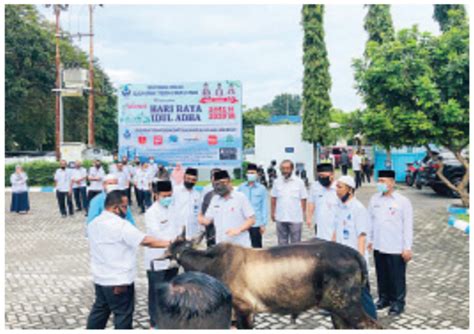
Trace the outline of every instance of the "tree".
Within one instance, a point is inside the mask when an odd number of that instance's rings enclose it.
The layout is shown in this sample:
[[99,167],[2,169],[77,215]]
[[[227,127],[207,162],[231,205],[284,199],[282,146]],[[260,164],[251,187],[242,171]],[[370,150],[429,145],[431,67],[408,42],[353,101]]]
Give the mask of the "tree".
[[255,141],[255,126],[262,124],[269,124],[270,112],[263,108],[254,108],[243,112],[243,130],[244,144],[244,148],[251,148],[255,146],[254,139]]
[[282,115],[300,115],[301,105],[301,100],[300,96],[296,94],[294,95],[287,93],[276,95],[273,100],[270,104],[265,105],[264,108],[269,110],[272,116],[275,115],[279,116]]
[[429,150],[429,142],[448,148],[465,167],[466,172],[462,179],[453,185],[444,177],[442,162],[437,174],[446,185],[459,193],[464,205],[469,206],[469,196],[466,190],[469,178],[469,162],[461,155],[461,151],[469,145],[469,32],[467,20],[459,20],[462,12],[450,9],[448,16],[456,18],[457,25],[453,25],[439,37],[434,37],[428,33],[420,33],[416,27],[401,30],[394,40],[381,44],[371,43],[367,52],[372,62],[366,67],[362,66],[360,61],[355,64],[358,89],[362,94],[368,107],[363,116],[365,135],[379,143],[395,147],[404,146],[425,146]]
[[[31,5],[6,5],[5,10],[5,117],[6,140],[5,145],[6,150],[54,150],[55,104],[55,97],[51,90],[55,85],[55,26],[41,17],[35,7]],[[112,85],[95,59],[95,81],[96,97],[95,101],[96,135],[96,143],[108,149],[115,149],[117,132],[116,99]],[[83,97],[64,97],[64,133],[66,141],[87,141],[87,99]],[[87,54],[74,45],[67,33],[63,32],[60,42],[61,61],[67,67],[73,64],[85,68],[89,67]]]
[[[439,23],[441,32],[447,32],[453,24],[456,25],[462,24],[466,19],[466,11],[464,5],[458,4],[446,4],[444,5],[434,5],[434,11],[433,18]],[[449,17],[449,10],[454,10],[459,13],[455,16]]]
[[369,51],[394,39],[394,30],[390,10],[390,5],[365,5],[368,9],[364,22],[364,28],[368,34],[368,38],[363,58],[354,60],[355,75],[358,91],[362,95],[367,108],[361,115],[363,124],[365,129],[364,133],[367,139],[384,147],[387,153],[387,165],[391,166],[391,147],[400,145],[397,141],[398,138],[397,127],[394,123],[395,119],[389,117],[388,112],[385,108],[391,106],[383,101],[382,96],[387,94],[380,89],[369,90],[368,87],[372,88],[372,84],[365,86],[363,85],[364,79],[362,76],[367,70],[375,66]]
[[369,8],[366,17],[365,15],[364,24],[364,28],[367,32],[369,36],[367,43],[372,41],[380,44],[386,41],[393,40],[394,36],[394,31],[393,24],[390,12],[390,5],[364,5]]
[[317,143],[325,145],[329,142],[330,127],[329,129],[331,103],[329,94],[332,84],[329,72],[329,62],[324,37],[324,28],[323,23],[324,9],[324,5],[303,5],[302,10],[302,24],[304,32],[303,51],[304,79],[303,77],[303,101],[302,105],[303,113],[303,132],[302,136],[303,140],[313,143],[313,152],[314,166],[317,166]]

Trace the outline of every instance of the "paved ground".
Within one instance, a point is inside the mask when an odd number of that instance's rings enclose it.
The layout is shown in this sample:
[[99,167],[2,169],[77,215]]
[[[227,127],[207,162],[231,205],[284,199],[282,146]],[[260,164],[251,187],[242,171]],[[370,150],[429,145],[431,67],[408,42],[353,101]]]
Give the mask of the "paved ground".
[[[5,309],[5,320],[7,329],[69,329],[84,328],[89,309],[93,301],[93,288],[89,271],[87,242],[84,236],[84,217],[79,213],[72,218],[60,218],[53,193],[31,193],[30,198],[32,209],[29,215],[21,216],[6,212]],[[414,260],[409,264],[407,273],[408,291],[406,312],[401,317],[393,318],[386,316],[385,311],[379,313],[381,323],[387,328],[396,329],[428,328],[441,329],[469,329],[469,239],[460,231],[448,227],[446,207],[452,200],[436,196],[430,189],[422,191],[401,187],[401,191],[412,200],[415,210]],[[296,325],[291,325],[289,316],[262,314],[257,316],[256,327],[265,329],[292,328],[310,329],[319,328],[332,328],[329,318],[319,315],[316,309],[300,315]],[[140,273],[136,283],[137,295],[134,328],[148,328],[147,301],[147,284],[140,252]],[[375,191],[374,187],[366,186],[357,193],[364,205]],[[275,226],[271,224],[265,237],[265,245],[276,245]],[[374,269],[371,264],[370,274],[373,291],[376,286]],[[134,207],[139,227],[143,229],[143,215],[138,215]],[[303,238],[308,238],[313,235],[306,227]],[[6,209],[10,204],[10,194],[6,193]]]

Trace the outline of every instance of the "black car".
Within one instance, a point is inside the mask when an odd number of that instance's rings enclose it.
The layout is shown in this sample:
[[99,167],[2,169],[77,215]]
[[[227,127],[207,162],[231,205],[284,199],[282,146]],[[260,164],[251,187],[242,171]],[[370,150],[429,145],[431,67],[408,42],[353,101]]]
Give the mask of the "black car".
[[[438,194],[455,198],[459,198],[459,194],[447,186],[443,182],[437,175],[437,171],[440,167],[439,160],[442,160],[444,166],[443,170],[443,174],[455,187],[461,182],[465,172],[465,168],[456,158],[452,152],[445,151],[447,152],[441,152],[428,161],[427,165],[425,168],[426,183]],[[468,189],[469,191],[469,184]]]

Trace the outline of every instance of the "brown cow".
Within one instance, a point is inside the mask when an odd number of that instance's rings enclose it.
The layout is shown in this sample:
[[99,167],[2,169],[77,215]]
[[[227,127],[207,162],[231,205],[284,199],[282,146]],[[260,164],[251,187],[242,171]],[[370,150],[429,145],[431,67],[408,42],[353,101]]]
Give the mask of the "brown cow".
[[264,312],[291,315],[295,319],[298,314],[314,307],[323,308],[331,313],[332,321],[335,328],[349,328],[353,329],[370,328],[381,328],[376,321],[366,314],[361,303],[361,288],[367,284],[368,276],[365,260],[354,249],[335,243],[316,239],[302,243],[261,249],[252,249],[224,242],[206,250],[199,250],[195,247],[201,242],[203,235],[193,240],[186,240],[183,234],[170,245],[163,257],[176,260],[187,271],[197,271],[206,273],[220,280],[229,287],[233,295],[233,306],[237,321],[238,328],[253,328],[253,314]]

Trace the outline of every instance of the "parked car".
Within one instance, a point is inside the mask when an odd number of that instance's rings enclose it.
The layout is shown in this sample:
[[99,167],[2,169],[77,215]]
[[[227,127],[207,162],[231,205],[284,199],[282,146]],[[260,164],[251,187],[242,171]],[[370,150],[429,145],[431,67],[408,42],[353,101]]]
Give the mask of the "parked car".
[[[465,168],[456,158],[452,152],[448,151],[442,151],[429,160],[426,169],[426,183],[438,194],[455,198],[459,198],[459,194],[444,184],[442,180],[438,177],[437,172],[440,167],[440,163],[439,160],[442,160],[444,166],[443,170],[443,174],[455,187],[461,182],[465,172]],[[468,191],[469,189],[469,183],[468,185]]]

